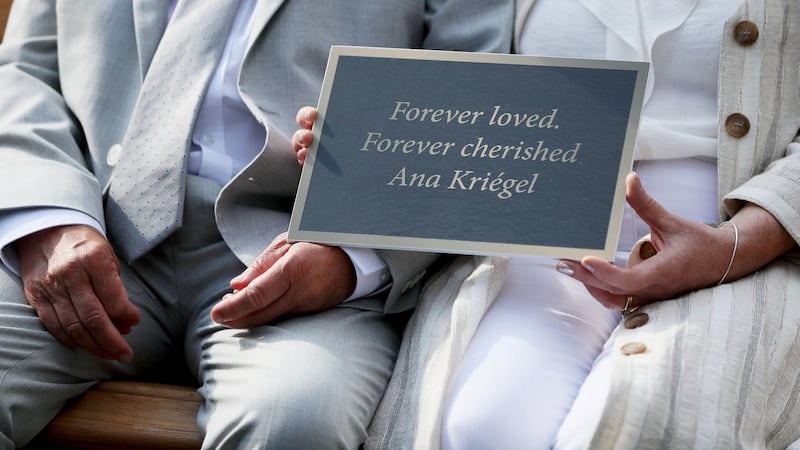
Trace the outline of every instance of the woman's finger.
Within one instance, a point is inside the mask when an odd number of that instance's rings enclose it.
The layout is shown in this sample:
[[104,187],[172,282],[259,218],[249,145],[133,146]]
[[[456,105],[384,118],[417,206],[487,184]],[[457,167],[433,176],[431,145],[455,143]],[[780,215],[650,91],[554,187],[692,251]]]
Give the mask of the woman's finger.
[[633,172],[626,177],[626,196],[628,203],[641,219],[653,229],[660,228],[665,222],[665,218],[671,217],[671,214],[660,204],[646,192],[637,173]]

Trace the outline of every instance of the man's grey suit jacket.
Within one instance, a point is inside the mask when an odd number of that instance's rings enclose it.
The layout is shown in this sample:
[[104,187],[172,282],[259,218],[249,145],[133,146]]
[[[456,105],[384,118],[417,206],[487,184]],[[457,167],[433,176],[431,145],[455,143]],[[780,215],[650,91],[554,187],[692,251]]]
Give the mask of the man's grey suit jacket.
[[[3,194],[0,198],[0,214],[38,206],[69,208],[82,211],[104,224],[103,197],[120,152],[138,152],[142,149],[120,147],[143,79],[167,21],[167,0],[70,0],[64,1],[26,0],[15,2],[0,53],[0,180]],[[259,156],[223,189],[216,203],[217,224],[226,242],[244,263],[250,263],[278,233],[286,230],[300,170],[287,137],[295,130],[294,115],[301,105],[316,104],[331,44],[505,52],[510,50],[513,9],[513,0],[360,0],[329,2],[310,0],[264,0],[256,6],[254,27],[240,74],[239,89],[245,103],[266,130],[266,141]],[[388,311],[403,310],[413,305],[413,295],[400,295],[413,287],[434,255],[389,251],[380,253],[388,263],[394,282],[387,301],[375,305]]]

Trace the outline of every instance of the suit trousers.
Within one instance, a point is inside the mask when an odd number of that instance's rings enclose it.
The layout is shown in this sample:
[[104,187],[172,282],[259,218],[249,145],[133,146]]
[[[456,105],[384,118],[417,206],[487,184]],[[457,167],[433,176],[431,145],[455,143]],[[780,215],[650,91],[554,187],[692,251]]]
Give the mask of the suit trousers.
[[0,449],[10,449],[27,443],[55,416],[67,400],[89,389],[97,380],[163,372],[174,366],[175,354],[184,355],[188,372],[196,378],[203,401],[197,420],[205,435],[204,448],[355,448],[366,439],[366,430],[390,377],[401,337],[390,316],[360,308],[357,300],[315,315],[301,316],[250,329],[230,329],[212,322],[208,312],[229,289],[229,280],[245,268],[230,251],[217,231],[213,209],[220,187],[210,180],[190,175],[188,182],[184,226],[144,257],[130,265],[122,264],[122,278],[131,300],[140,308],[142,320],[126,338],[134,350],[134,359],[129,365],[98,359],[83,351],[62,346],[43,326],[25,298],[19,277],[2,267],[0,274]]

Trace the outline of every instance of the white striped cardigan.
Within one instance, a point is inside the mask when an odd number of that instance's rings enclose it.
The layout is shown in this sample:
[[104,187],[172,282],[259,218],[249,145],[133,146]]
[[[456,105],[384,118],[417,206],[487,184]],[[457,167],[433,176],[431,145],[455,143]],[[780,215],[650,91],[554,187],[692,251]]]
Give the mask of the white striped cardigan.
[[[611,391],[592,441],[591,449],[723,449],[800,448],[800,259],[796,253],[772,262],[765,268],[743,279],[644,307],[651,320],[644,326],[631,330],[618,326],[609,343],[616,348],[633,341],[646,343],[647,352],[629,356],[614,351]],[[800,0],[746,0],[725,25],[720,63],[719,94],[719,183],[721,219],[734,214],[746,200],[766,208],[800,241]],[[371,427],[367,448],[431,450],[438,447],[441,406],[446,384],[485,311],[490,306],[504,279],[505,259],[489,257],[457,257],[429,281],[408,326],[391,383]],[[744,48],[733,39],[734,26],[745,19],[756,23],[760,34],[755,44]],[[744,137],[733,137],[726,132],[725,123],[731,113],[745,114],[752,127]],[[517,39],[534,0],[517,0]]]

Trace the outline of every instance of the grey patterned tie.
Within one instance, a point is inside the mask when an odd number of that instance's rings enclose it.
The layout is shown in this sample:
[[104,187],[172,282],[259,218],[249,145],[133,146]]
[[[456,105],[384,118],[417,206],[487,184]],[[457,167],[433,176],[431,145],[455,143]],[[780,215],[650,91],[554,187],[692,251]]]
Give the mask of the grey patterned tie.
[[182,222],[185,179],[192,128],[201,101],[221,54],[240,0],[179,0],[174,12],[150,64],[122,146],[122,155],[113,175],[106,203],[106,221],[109,234],[124,258],[130,262],[147,252],[178,228]]

